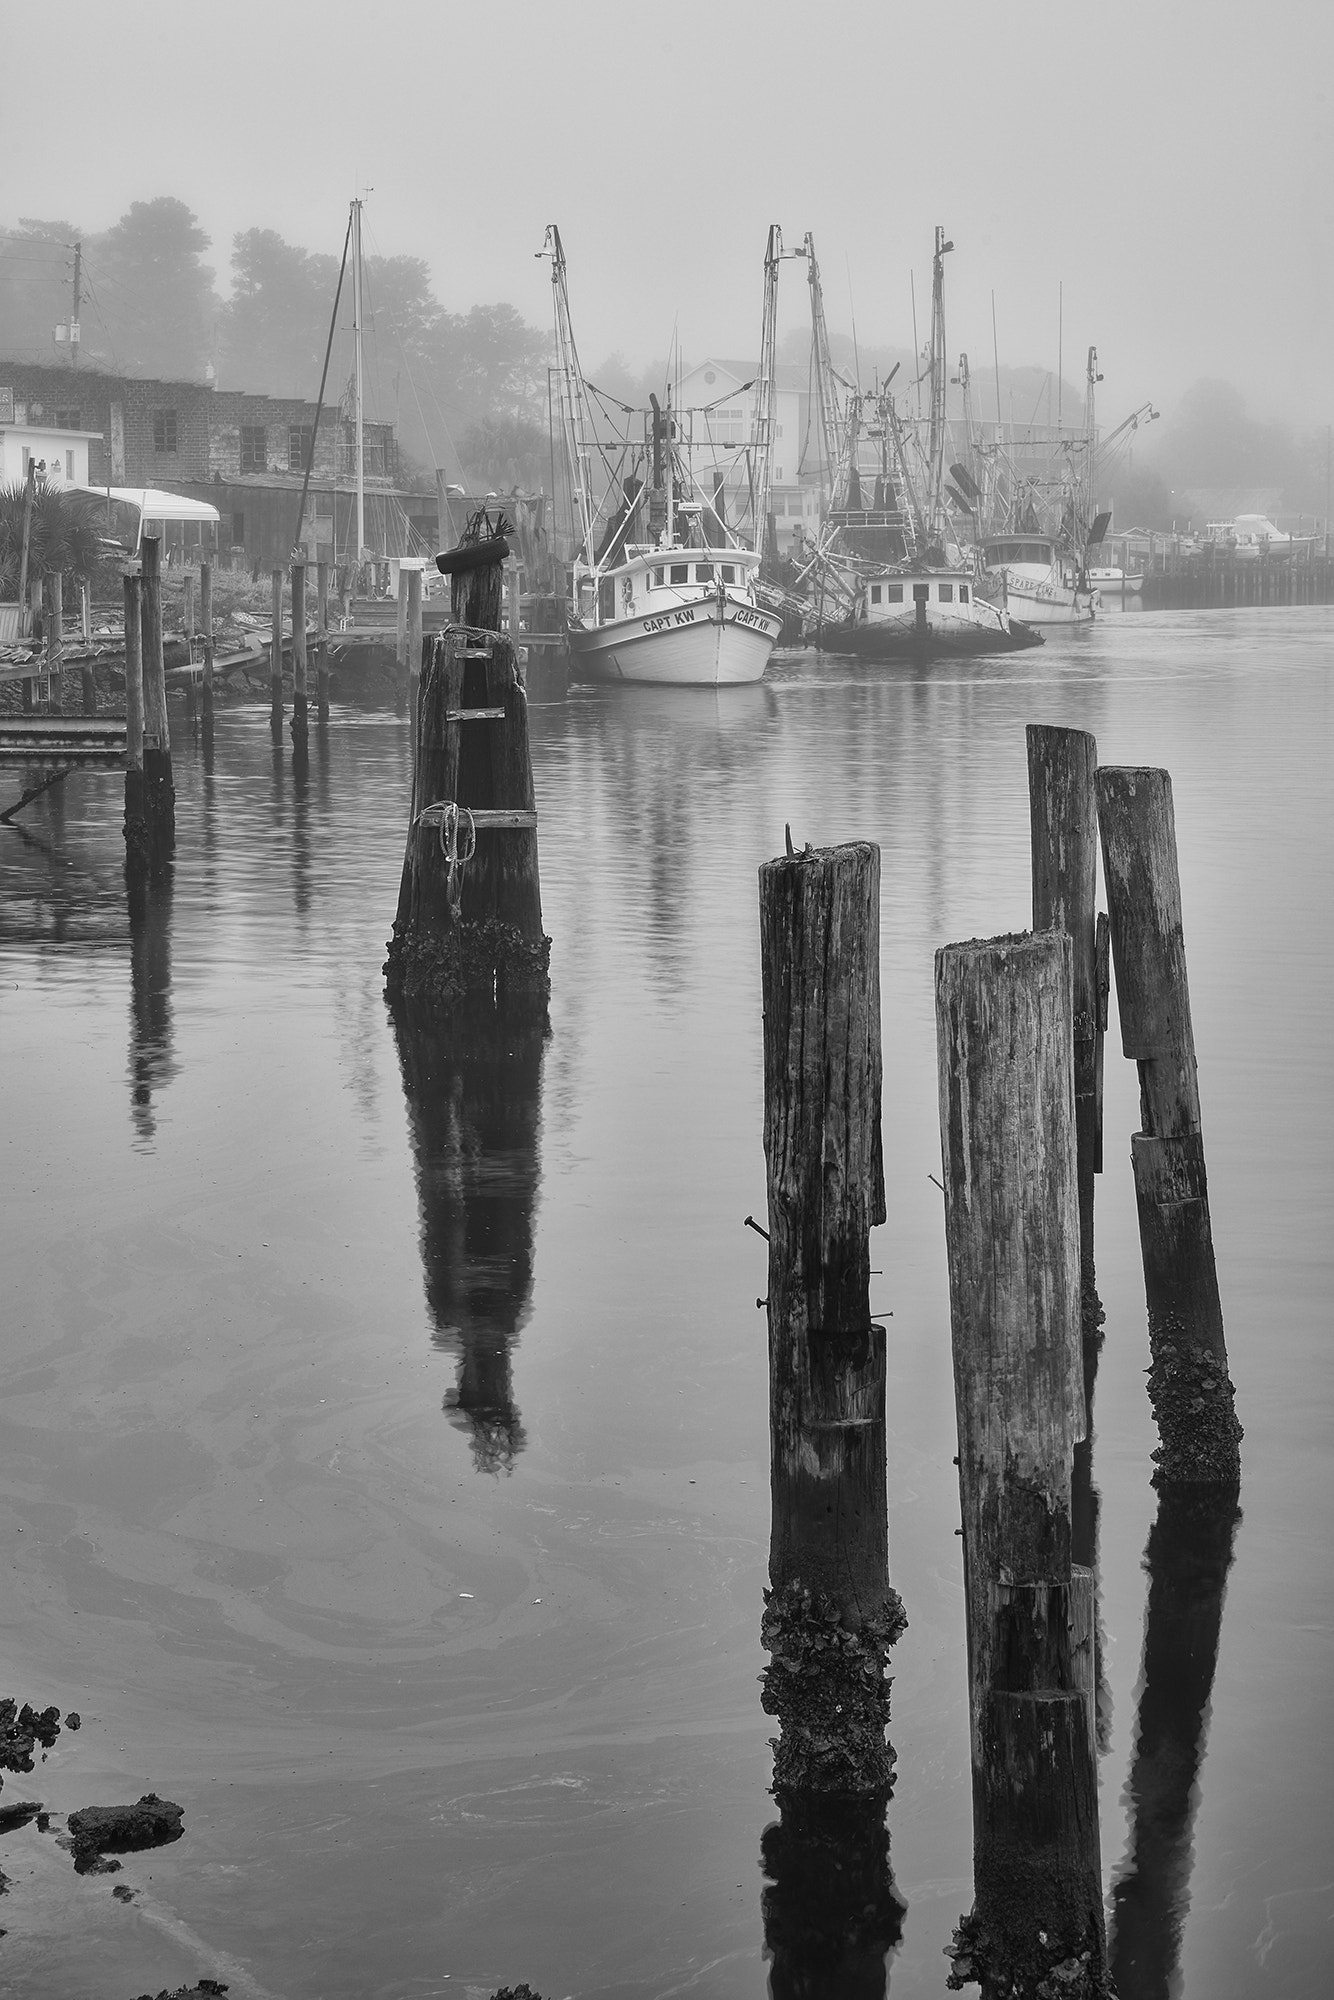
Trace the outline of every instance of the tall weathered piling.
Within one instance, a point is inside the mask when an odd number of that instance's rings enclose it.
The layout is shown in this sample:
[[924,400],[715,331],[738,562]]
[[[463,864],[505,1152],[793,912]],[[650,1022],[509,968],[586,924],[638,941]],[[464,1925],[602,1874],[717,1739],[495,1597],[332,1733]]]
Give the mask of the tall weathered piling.
[[210,561],[201,561],[200,581],[200,615],[203,639],[202,683],[202,716],[206,748],[213,729],[215,648],[212,603],[212,578]]
[[283,646],[282,621],[283,573],[276,567],[271,574],[271,649],[270,670],[271,692],[271,730],[275,738],[281,737],[283,718]]
[[872,1320],[869,1303],[869,1229],[885,1219],[880,1110],[882,1070],[879,993],[879,848],[865,842],[779,858],[761,867],[759,880],[764,1028],[764,1136],[768,1186],[769,1246],[768,1299],[772,1518],[770,1574],[761,1638],[771,1657],[764,1679],[764,1707],[780,1719],[774,1790],[887,1797],[893,1774],[886,1653],[905,1626],[902,1606],[888,1579],[884,1329]]
[[1107,1993],[1092,1703],[1092,1579],[1071,1560],[1071,1471],[1074,1442],[1083,1434],[1079,1225],[1073,1081],[1073,950],[1066,934],[1050,931],[944,947],[936,956],[936,1005],[941,1129],[967,1615],[973,1784],[975,1904],[955,1937],[952,1988],[977,1978],[986,1992],[1035,1995],[1058,1970],[1062,1994],[1089,1996]]
[[306,749],[308,737],[306,621],[305,596],[306,565],[304,559],[293,558],[290,576],[294,690],[291,730],[295,750],[299,754]]
[[142,626],[142,575],[136,567],[123,573],[127,734],[124,827],[128,865],[138,868],[146,867],[148,856],[148,831],[145,801],[144,762],[144,696]]
[[63,666],[63,577],[59,571],[47,572],[44,585],[44,628],[45,650],[44,670],[47,677],[47,707],[59,712],[63,705],[61,682]]
[[161,577],[161,541],[146,534],[141,541],[141,626],[144,705],[143,770],[144,815],[149,867],[155,871],[167,865],[175,850],[174,792],[164,658]]
[[1026,732],[1030,804],[1032,879],[1032,927],[1035,933],[1055,928],[1069,936],[1072,944],[1074,1078],[1081,1269],[1085,1309],[1101,1317],[1096,1298],[1094,1262],[1094,1176],[1100,1165],[1100,1069],[1105,990],[1099,991],[1096,910],[1098,836],[1095,737],[1084,731],[1030,723]]
[[[502,1006],[547,1009],[550,941],[542,932],[536,809],[529,746],[526,694],[511,645],[494,628],[455,625],[435,639],[423,672],[416,722],[412,812],[397,910],[385,968],[388,993],[442,1008],[454,1008],[468,995],[489,997]],[[499,607],[499,587],[472,581],[499,572],[500,561],[486,540],[437,558],[444,571],[457,558],[469,582],[468,609]]]
[[321,560],[317,564],[317,684],[318,723],[323,725],[329,722],[329,643],[328,639],[330,571],[328,561]]
[[1230,1483],[1239,1479],[1241,1428],[1235,1416],[1211,1229],[1192,1024],[1188,990],[1171,782],[1166,770],[1118,767],[1099,769],[1097,788],[1123,1051],[1139,1065],[1142,1130],[1131,1139],[1152,1356],[1148,1387],[1161,1440],[1155,1455],[1160,1480]]

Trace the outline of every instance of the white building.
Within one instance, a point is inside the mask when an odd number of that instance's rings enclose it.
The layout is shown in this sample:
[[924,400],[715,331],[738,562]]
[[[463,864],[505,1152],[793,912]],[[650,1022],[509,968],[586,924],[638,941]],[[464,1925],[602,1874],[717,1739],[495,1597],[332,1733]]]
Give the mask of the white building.
[[[729,521],[738,517],[738,500],[746,485],[745,456],[735,448],[749,442],[755,412],[758,363],[708,358],[687,372],[680,382],[678,405],[682,418],[688,417],[693,469],[701,488],[712,487],[714,472],[725,473]],[[798,528],[809,538],[818,537],[821,511],[817,439],[809,434],[811,410],[805,369],[782,363],[776,369],[775,430],[771,503],[781,555],[790,553]]]
[[44,423],[42,410],[30,410],[26,403],[14,400],[11,392],[0,393],[0,485],[25,484],[30,463],[36,463],[39,472],[52,487],[89,486],[89,442],[100,441],[103,434]]

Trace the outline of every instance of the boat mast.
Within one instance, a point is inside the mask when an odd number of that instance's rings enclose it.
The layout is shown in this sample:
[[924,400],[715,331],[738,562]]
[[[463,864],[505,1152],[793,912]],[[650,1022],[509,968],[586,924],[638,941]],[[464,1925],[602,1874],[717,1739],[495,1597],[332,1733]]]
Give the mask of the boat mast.
[[765,258],[764,299],[760,365],[751,440],[755,549],[763,558],[766,548],[771,493],[774,434],[776,325],[779,264],[783,254],[781,227],[770,225]]
[[943,227],[936,226],[934,247],[930,363],[930,403],[928,449],[927,529],[931,542],[943,541],[943,483],[946,425],[946,393],[947,373],[943,295],[944,256],[953,249],[952,241],[947,241]]
[[357,567],[362,565],[366,553],[364,473],[362,295],[362,273],[361,198],[355,198],[352,203],[354,277],[354,398]]
[[576,516],[578,540],[575,558],[593,566],[595,555],[595,516],[591,498],[590,433],[584,383],[578,359],[569,310],[565,257],[558,227],[554,223],[547,226],[543,251],[537,254],[551,257],[558,376],[560,383],[560,417],[571,482],[573,507]]
[[843,458],[845,422],[841,411],[827,328],[820,275],[812,233],[805,235],[803,254],[807,257],[818,411],[821,438],[822,478],[827,476],[829,484],[827,505],[833,507],[837,474]]
[[1087,362],[1085,480],[1084,517],[1080,527],[1081,546],[1093,523],[1096,505],[1096,465],[1097,437],[1095,417],[1095,387],[1103,378],[1098,371],[1096,346],[1089,346]]

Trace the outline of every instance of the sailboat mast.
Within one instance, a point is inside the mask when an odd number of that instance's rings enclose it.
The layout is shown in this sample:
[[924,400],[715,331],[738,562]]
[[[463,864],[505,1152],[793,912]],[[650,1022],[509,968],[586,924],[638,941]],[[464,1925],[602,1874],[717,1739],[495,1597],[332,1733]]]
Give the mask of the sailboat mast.
[[1087,534],[1093,522],[1096,506],[1096,471],[1095,464],[1097,441],[1095,414],[1095,387],[1102,378],[1098,372],[1096,347],[1090,346],[1088,350],[1087,368],[1085,469],[1086,489],[1081,537]]
[[576,519],[577,559],[593,564],[595,552],[595,518],[591,494],[590,433],[584,388],[569,311],[565,255],[558,227],[554,223],[547,226],[544,251],[537,254],[551,256],[558,381],[560,386],[560,416]]
[[831,355],[820,275],[812,233],[805,236],[804,250],[808,263],[813,346],[822,454],[822,482],[827,479],[826,510],[834,504],[836,482],[843,457],[845,423],[841,415],[837,384]]
[[365,519],[363,395],[363,332],[361,200],[357,198],[352,201],[354,268],[354,396],[357,565],[361,565],[366,552]]

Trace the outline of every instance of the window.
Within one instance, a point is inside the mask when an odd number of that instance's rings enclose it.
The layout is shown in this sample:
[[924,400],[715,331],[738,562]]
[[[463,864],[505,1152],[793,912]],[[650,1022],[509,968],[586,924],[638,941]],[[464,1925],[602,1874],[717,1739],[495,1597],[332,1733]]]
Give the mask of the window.
[[689,579],[689,564],[671,564],[670,569],[669,580],[672,585],[682,585],[687,583]]
[[237,510],[232,513],[232,545],[237,546],[244,546],[245,538],[245,516],[243,511]]
[[77,430],[81,428],[81,410],[78,406],[65,408],[61,407],[56,407],[54,420],[57,429]]
[[261,472],[267,470],[266,445],[266,434],[263,426],[242,426],[240,430],[240,472]]
[[888,603],[903,603],[903,584],[890,584],[886,586],[886,597]]
[[734,584],[736,580],[736,573],[735,566],[730,564],[723,564],[720,571],[721,581],[725,584]]
[[700,584],[708,584],[714,582],[714,566],[710,563],[696,564],[695,575],[696,582]]
[[659,587],[663,585],[665,573],[663,566],[656,566],[652,572],[652,585]]
[[970,600],[970,587],[964,583],[959,586],[959,599],[960,603],[968,603]]
[[311,453],[314,437],[314,426],[291,425],[288,431],[288,470],[304,472],[307,461]]
[[879,604],[882,600],[882,586],[878,584],[873,584],[870,589],[870,599],[873,604]]
[[615,580],[611,576],[599,579],[598,594],[598,613],[599,623],[615,619]]
[[178,451],[177,432],[177,411],[164,409],[153,411],[153,447],[156,454],[174,454]]
[[952,603],[954,599],[954,586],[950,584],[939,584],[938,589],[938,601],[942,603]]

